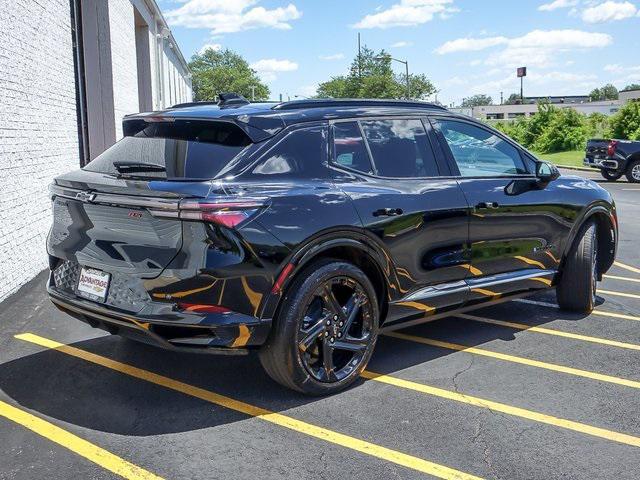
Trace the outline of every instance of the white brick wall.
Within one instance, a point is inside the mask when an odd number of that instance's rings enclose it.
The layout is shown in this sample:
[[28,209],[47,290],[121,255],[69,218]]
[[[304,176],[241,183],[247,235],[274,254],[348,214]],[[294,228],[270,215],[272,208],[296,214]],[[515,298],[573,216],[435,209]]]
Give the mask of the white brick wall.
[[71,41],[69,0],[0,0],[0,296],[1,301],[47,266],[45,247],[45,239],[51,222],[50,205],[47,188],[52,178],[64,172],[78,168],[79,162],[73,57]]
[[114,104],[114,112],[116,128],[116,139],[120,139],[122,135],[122,119],[124,115],[139,112],[137,68],[134,11],[130,0],[109,0],[109,16],[113,82]]

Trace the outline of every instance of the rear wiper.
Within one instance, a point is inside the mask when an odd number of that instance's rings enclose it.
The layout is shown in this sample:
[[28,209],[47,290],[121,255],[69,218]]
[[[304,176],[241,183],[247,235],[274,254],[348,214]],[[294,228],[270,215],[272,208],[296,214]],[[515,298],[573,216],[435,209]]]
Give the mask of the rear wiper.
[[118,161],[112,163],[119,173],[144,172],[166,172],[166,167],[162,165],[150,163],[138,162]]

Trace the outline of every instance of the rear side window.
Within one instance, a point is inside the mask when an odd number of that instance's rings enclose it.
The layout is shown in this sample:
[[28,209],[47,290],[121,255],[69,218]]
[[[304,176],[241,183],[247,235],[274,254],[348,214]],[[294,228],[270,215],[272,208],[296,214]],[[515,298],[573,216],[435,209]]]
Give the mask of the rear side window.
[[380,120],[362,121],[361,125],[370,149],[378,175],[388,177],[401,177],[405,178],[438,176],[439,172],[431,146],[422,122],[417,119],[392,119],[388,120]]
[[491,131],[463,122],[447,120],[438,120],[437,125],[445,139],[451,151],[453,157],[463,177],[482,176],[495,176],[527,174],[527,170],[518,149]]
[[341,122],[333,124],[334,162],[340,166],[366,173],[373,173],[373,171],[366,146],[359,127],[356,122]]
[[138,177],[158,179],[193,179],[198,180],[215,178],[217,174],[227,167],[251,142],[247,135],[236,125],[226,122],[177,120],[173,122],[156,122],[150,123],[139,120],[125,122],[125,137],[86,165],[84,169],[95,172],[132,177]]
[[328,156],[328,147],[327,128],[323,126],[315,126],[296,130],[288,134],[266,153],[252,171],[253,175],[267,176],[271,178],[287,177],[294,178],[325,178],[329,175],[327,170]]

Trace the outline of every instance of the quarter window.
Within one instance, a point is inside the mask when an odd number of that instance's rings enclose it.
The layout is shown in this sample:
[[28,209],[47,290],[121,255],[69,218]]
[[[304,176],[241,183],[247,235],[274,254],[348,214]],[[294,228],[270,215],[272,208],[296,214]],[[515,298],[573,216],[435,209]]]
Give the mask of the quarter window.
[[366,147],[359,127],[356,122],[340,122],[333,125],[334,149],[334,162],[338,165],[365,173],[373,173],[372,167]]
[[371,120],[361,122],[361,126],[369,146],[378,175],[388,177],[400,177],[404,178],[437,176],[439,173],[431,146],[422,122],[417,119],[392,119],[388,120]]
[[462,177],[515,175],[528,173],[518,150],[512,145],[492,132],[465,122],[446,120],[438,120],[437,124],[449,147]]
[[272,178],[281,177],[304,178],[324,178],[328,176],[327,165],[327,158],[328,146],[326,129],[322,125],[296,130],[287,135],[269,151],[252,171],[252,175],[264,175]]

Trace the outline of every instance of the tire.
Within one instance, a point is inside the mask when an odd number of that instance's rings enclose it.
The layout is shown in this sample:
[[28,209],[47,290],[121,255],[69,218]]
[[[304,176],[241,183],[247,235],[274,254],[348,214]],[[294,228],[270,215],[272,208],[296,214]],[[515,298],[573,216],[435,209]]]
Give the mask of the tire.
[[308,395],[328,395],[344,389],[357,380],[369,361],[377,339],[379,320],[378,300],[372,283],[363,271],[351,264],[337,260],[326,259],[313,263],[296,276],[285,294],[268,338],[259,353],[261,363],[268,375],[281,385]]
[[597,243],[596,228],[594,223],[590,222],[582,228],[577,241],[565,262],[560,281],[556,288],[558,305],[565,310],[582,313],[591,313],[595,305],[597,280]]
[[629,182],[634,183],[640,183],[640,159],[637,159],[630,162],[627,167],[625,175]]
[[622,172],[613,171],[611,170],[601,169],[600,171],[602,176],[608,181],[615,181],[619,179],[623,174]]

